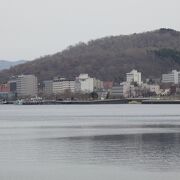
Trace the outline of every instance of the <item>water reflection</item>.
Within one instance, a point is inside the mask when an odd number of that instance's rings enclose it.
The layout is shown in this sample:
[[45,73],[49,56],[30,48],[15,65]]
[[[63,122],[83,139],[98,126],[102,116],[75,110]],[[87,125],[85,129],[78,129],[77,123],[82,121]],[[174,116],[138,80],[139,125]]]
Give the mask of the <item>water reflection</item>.
[[[157,179],[178,179],[177,174],[180,170],[180,115],[179,106],[165,106],[115,105],[103,106],[37,106],[39,108],[26,106],[0,106],[0,179],[11,179],[24,180],[31,179],[33,175],[35,180],[46,179],[70,179],[74,180],[74,175],[84,175],[77,180],[88,179],[87,174],[96,174],[93,176],[88,176],[90,180],[99,179],[107,180],[112,179],[120,180],[123,171],[126,178],[132,171],[136,172],[140,172],[137,180],[148,178],[146,173],[150,173],[149,180],[153,179],[158,174]],[[116,178],[114,178],[114,169],[116,169]],[[89,173],[89,166],[94,169]],[[126,179],[135,179],[131,173],[131,177]],[[140,177],[145,173],[144,178]],[[63,169],[59,173],[59,168]],[[63,174],[65,171],[64,178],[62,178]],[[67,169],[66,166],[72,166]],[[160,176],[164,173],[163,178]],[[101,176],[103,172],[105,176]],[[39,176],[35,175],[39,173]],[[15,174],[17,178],[14,178]]]
[[[74,164],[86,164],[109,165],[113,165],[121,167],[127,167],[134,170],[138,170],[142,169],[150,171],[180,171],[180,134],[176,133],[168,134],[146,134],[124,135],[95,136],[87,137],[80,137],[58,138],[43,139],[23,141],[19,141],[14,151],[14,155],[16,154],[17,159],[12,160],[23,161],[41,163],[57,163],[61,164],[65,163]],[[7,154],[6,161],[9,156],[9,154]]]

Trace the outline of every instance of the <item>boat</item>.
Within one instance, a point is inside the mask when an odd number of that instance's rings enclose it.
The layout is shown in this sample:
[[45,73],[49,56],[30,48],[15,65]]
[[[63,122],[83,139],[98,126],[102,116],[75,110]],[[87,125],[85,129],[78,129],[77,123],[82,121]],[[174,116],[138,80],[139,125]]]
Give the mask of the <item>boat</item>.
[[23,105],[24,101],[22,98],[21,100],[17,100],[13,103],[16,105]]

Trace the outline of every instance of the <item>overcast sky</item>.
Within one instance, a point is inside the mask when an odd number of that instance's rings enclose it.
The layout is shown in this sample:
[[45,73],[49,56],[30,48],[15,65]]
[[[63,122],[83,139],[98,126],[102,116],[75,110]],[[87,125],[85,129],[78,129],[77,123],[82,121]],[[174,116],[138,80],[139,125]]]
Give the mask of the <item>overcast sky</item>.
[[13,60],[22,59],[31,60],[44,55],[55,53],[64,49],[68,46],[75,44],[81,41],[87,42],[89,40],[111,35],[128,34],[147,31],[157,29],[162,27],[180,30],[180,0],[0,0],[0,59]]

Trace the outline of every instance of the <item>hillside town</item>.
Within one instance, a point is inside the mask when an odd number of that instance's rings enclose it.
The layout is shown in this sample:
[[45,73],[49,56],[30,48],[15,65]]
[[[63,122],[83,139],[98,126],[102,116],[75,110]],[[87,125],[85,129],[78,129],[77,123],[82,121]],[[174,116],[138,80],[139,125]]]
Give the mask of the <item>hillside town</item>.
[[134,69],[132,71],[126,74],[126,80],[120,83],[109,81],[102,81],[94,77],[91,77],[87,74],[81,74],[77,77],[73,79],[68,79],[61,77],[55,77],[51,80],[47,80],[40,83],[35,75],[20,75],[16,77],[11,77],[6,84],[0,84],[0,100],[9,100],[11,101],[19,99],[27,99],[36,98],[60,100],[85,100],[100,99],[98,100],[111,99],[133,98],[142,97],[162,97],[178,96],[180,93],[180,71],[174,70],[166,74],[162,74],[162,77],[159,79],[147,79],[143,83],[142,77],[142,73]]

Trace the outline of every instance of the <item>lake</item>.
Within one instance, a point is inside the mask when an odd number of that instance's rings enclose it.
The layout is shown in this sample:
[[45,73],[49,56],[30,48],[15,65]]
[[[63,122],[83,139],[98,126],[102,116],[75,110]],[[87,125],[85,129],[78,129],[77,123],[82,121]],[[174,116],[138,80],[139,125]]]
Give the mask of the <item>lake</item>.
[[49,105],[29,106],[7,105],[0,105],[0,180],[85,180],[107,180],[111,179],[116,180],[170,180],[180,180],[180,105],[133,105],[124,104],[122,105]]

